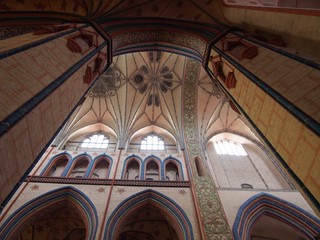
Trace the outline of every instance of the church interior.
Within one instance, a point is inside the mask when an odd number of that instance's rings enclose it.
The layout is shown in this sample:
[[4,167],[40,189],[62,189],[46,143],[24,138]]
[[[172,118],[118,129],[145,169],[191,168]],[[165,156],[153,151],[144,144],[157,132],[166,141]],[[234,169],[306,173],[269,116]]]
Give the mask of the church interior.
[[214,240],[320,240],[320,1],[315,0],[42,0],[0,0],[0,240]]

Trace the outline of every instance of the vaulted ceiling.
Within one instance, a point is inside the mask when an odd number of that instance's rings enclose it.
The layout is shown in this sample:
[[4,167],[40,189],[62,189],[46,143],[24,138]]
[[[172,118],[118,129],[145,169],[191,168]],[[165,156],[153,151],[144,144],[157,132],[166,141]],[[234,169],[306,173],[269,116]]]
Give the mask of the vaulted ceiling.
[[[155,52],[139,52],[126,54],[114,57],[112,65],[98,80],[89,93],[82,104],[68,121],[63,133],[63,138],[79,135],[92,131],[106,131],[113,134],[121,142],[125,142],[135,133],[139,130],[145,128],[158,127],[170,133],[178,143],[183,144],[183,115],[184,107],[183,103],[184,77],[187,71],[186,66],[187,57],[170,53],[153,51]],[[202,66],[200,72],[195,73],[198,77],[198,89],[194,92],[197,96],[197,112],[199,132],[199,136],[203,145],[213,135],[224,131],[235,132],[249,137],[253,137],[252,133],[243,121],[241,115],[232,108],[229,101],[224,94],[212,81]],[[108,131],[104,126],[108,127]]]
[[10,0],[2,0],[0,6],[0,11],[7,13],[23,12],[23,14],[27,14],[33,12],[35,16],[44,16],[49,14],[53,16],[63,15],[63,18],[75,19],[78,18],[82,19],[87,18],[92,19],[96,19],[100,17],[127,17],[156,17],[174,19],[180,19],[203,22],[213,23],[217,17],[221,18],[222,16],[219,10],[220,1],[206,0],[138,0],[85,0],[81,1],[75,0],[46,0],[42,1],[34,0],[18,0],[14,1]]
[[145,17],[152,17],[170,19],[181,19],[190,21],[212,23],[222,22],[228,25],[228,21],[222,13],[222,6],[246,7],[286,8],[320,9],[320,4],[318,0],[297,0],[293,1],[283,0],[196,0],[81,0],[83,1],[75,0],[2,0],[0,3],[0,11],[5,14],[0,17],[8,17],[15,13],[19,13],[20,17],[27,16],[51,18],[60,16],[60,19],[69,19],[80,20],[89,19],[91,20],[103,17],[109,18],[120,17],[128,18]]

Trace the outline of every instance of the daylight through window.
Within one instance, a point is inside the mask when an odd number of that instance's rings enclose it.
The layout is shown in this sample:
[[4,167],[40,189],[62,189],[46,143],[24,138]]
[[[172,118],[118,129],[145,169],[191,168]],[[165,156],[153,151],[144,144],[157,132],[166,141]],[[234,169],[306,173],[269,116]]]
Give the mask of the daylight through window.
[[105,135],[101,134],[95,134],[87,138],[85,138],[81,145],[82,148],[107,148],[109,141],[109,140]]
[[164,150],[164,141],[156,135],[150,135],[142,139],[141,144],[141,150]]
[[232,142],[233,141],[226,140],[222,140],[214,143],[214,146],[216,151],[218,155],[228,155],[243,156],[247,156],[247,154],[245,150],[241,144]]

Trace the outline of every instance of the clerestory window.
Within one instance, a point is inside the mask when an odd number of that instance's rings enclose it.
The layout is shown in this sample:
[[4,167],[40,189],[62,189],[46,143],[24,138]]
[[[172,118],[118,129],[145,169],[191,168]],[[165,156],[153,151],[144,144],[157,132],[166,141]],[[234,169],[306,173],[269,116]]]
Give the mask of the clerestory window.
[[215,142],[214,145],[216,151],[218,155],[226,155],[243,156],[247,156],[247,153],[241,144],[237,143],[227,140],[222,140]]
[[159,136],[152,134],[142,139],[140,149],[143,150],[164,150],[164,142]]
[[81,145],[81,148],[107,148],[109,143],[109,138],[103,134],[97,133],[91,136],[84,139]]

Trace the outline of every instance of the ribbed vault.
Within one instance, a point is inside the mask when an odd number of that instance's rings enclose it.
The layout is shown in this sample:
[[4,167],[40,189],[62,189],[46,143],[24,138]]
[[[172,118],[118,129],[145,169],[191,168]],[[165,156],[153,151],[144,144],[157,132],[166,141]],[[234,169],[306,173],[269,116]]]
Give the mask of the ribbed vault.
[[[138,131],[142,129],[155,129],[154,127],[168,131],[175,139],[178,145],[183,146],[183,104],[182,97],[184,89],[184,77],[187,71],[186,66],[187,57],[171,53],[155,52],[144,52],[130,53],[114,57],[112,65],[97,81],[82,103],[68,121],[61,136],[63,139],[79,135],[74,133],[85,129],[88,133],[88,128],[97,131],[109,132],[112,136],[116,135],[119,145],[124,147],[127,141]],[[207,140],[215,134],[225,131],[241,133],[246,136],[254,137],[253,134],[243,121],[241,115],[233,108],[223,92],[216,86],[202,67],[199,73],[195,73],[198,77],[197,105],[198,131],[201,143],[205,145]]]

